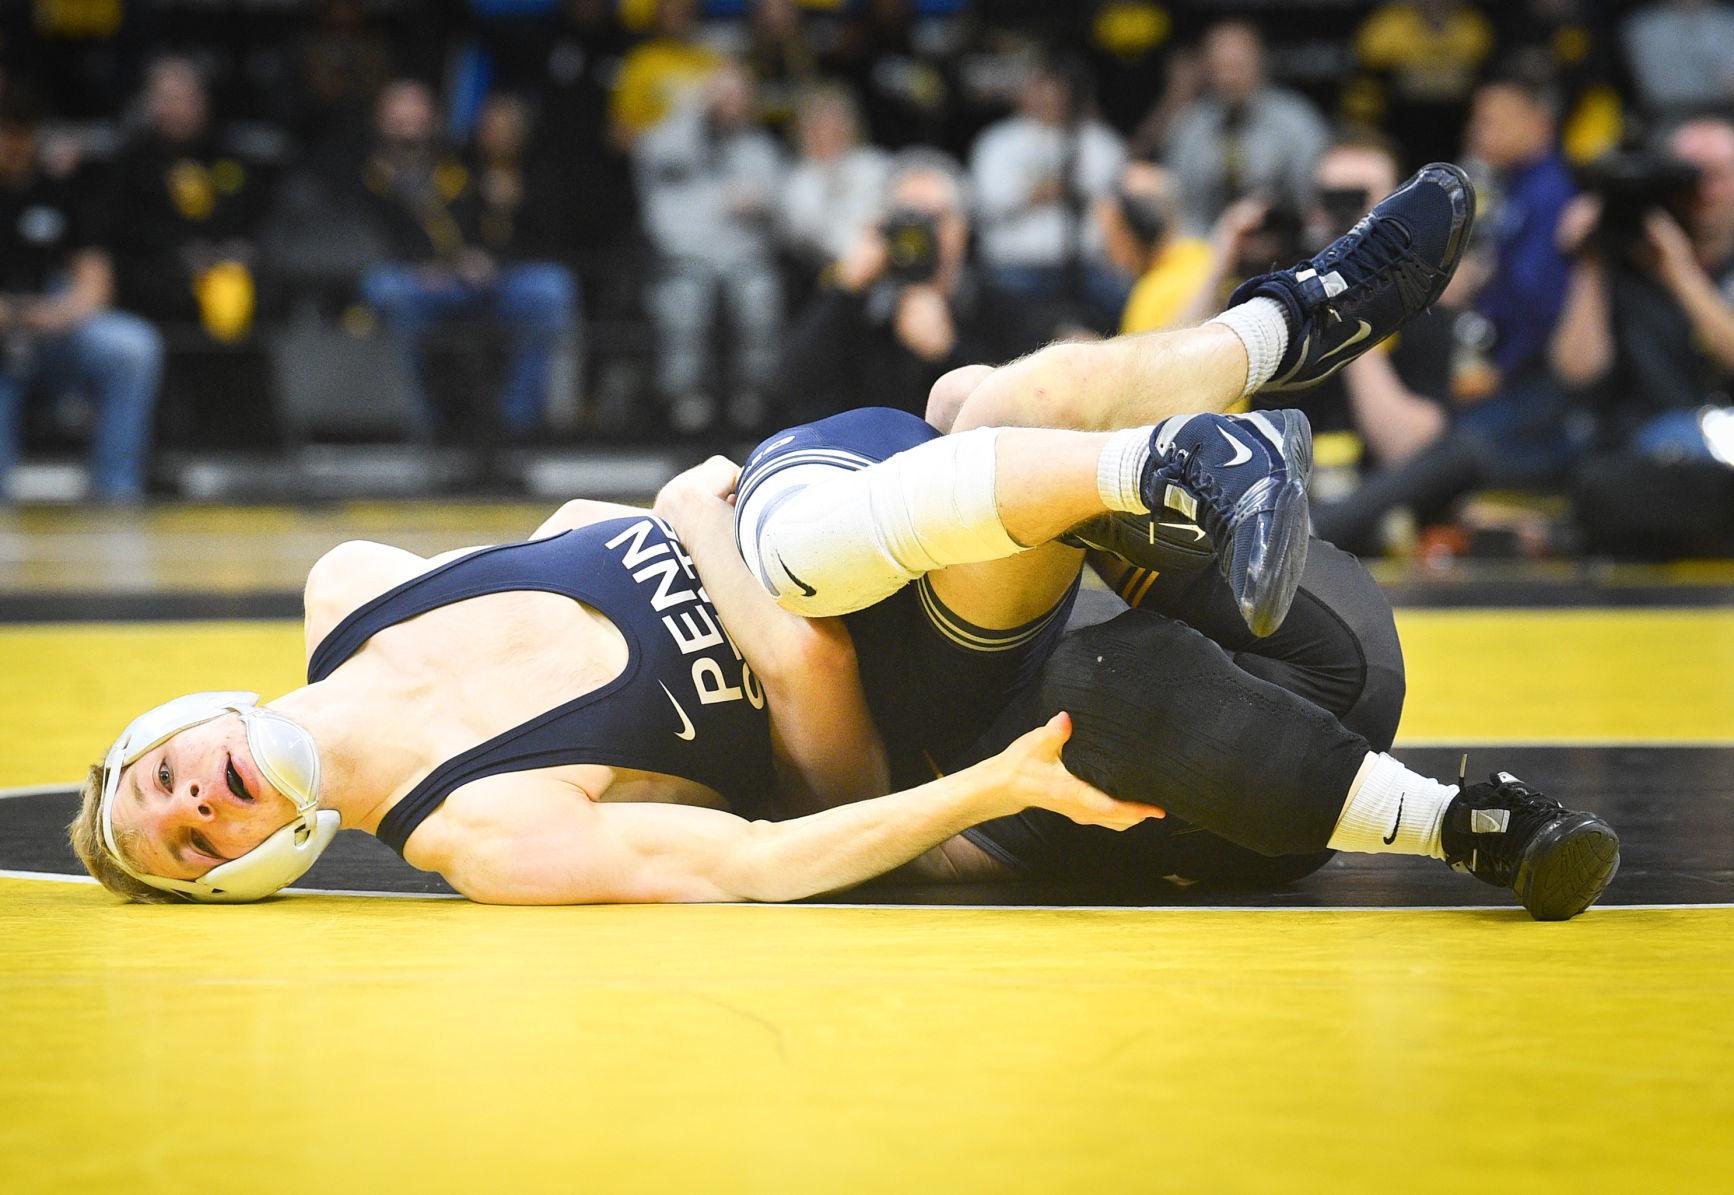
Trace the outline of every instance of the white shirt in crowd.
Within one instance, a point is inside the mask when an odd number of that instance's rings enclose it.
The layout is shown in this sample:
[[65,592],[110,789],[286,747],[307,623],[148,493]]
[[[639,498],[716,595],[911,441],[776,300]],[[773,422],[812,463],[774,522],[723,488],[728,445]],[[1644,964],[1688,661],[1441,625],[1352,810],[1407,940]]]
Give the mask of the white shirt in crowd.
[[882,197],[889,173],[890,155],[874,146],[858,146],[829,161],[803,157],[790,172],[781,198],[781,220],[786,244],[804,256],[829,261],[843,257],[853,248],[863,230],[883,218]]
[[1063,264],[1074,235],[1074,216],[1063,197],[1032,206],[1030,200],[1045,181],[1057,178],[1070,163],[1071,190],[1083,197],[1083,246],[1086,259],[1102,261],[1103,248],[1096,222],[1088,218],[1089,202],[1111,191],[1127,158],[1122,140],[1109,126],[1091,121],[1068,127],[1055,127],[1018,114],[986,128],[974,144],[971,162],[982,261],[990,266],[1057,266]]
[[774,251],[774,226],[777,198],[784,171],[779,146],[771,136],[754,127],[715,134],[700,105],[690,104],[680,108],[639,138],[634,153],[647,231],[655,248],[666,257],[701,260],[721,268],[740,260],[767,257]]

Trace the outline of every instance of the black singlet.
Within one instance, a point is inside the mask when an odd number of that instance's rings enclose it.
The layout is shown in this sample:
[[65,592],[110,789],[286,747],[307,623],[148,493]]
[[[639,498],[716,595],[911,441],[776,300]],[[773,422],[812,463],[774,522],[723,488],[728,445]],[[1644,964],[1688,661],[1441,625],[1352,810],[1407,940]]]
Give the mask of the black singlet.
[[629,650],[626,666],[614,680],[441,763],[381,819],[377,836],[401,854],[410,835],[458,786],[490,775],[577,763],[595,763],[680,777],[715,789],[744,817],[768,816],[773,787],[769,724],[762,688],[726,632],[686,553],[667,525],[649,514],[602,522],[543,539],[479,549],[399,585],[353,611],[318,645],[307,667],[310,684],[328,676],[381,630],[455,601],[505,591],[541,591],[562,594],[597,609],[619,629]]

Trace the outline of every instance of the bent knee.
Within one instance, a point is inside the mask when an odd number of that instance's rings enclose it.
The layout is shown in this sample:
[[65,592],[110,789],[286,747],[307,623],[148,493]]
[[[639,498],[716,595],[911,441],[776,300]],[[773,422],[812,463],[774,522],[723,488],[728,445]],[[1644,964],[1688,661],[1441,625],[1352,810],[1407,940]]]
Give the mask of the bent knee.
[[1090,378],[1105,367],[1096,345],[1060,342],[992,371],[991,376],[981,377],[965,399],[949,430],[960,431],[977,427],[1032,427],[1081,428],[1089,425],[1077,396],[1096,384]]
[[987,378],[995,372],[995,367],[983,364],[976,364],[956,368],[941,376],[930,389],[925,415],[927,422],[944,433],[951,430],[971,393]]

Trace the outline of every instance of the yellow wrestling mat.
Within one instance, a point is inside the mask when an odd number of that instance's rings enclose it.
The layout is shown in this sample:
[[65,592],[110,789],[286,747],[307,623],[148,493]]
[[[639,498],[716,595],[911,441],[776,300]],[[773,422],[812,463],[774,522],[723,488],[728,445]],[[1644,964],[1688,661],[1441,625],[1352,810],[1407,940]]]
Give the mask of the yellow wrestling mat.
[[[488,909],[458,901],[301,896],[244,908],[122,906],[91,885],[0,879],[0,1192],[313,1191],[945,1192],[1719,1190],[1734,1164],[1734,910],[1604,908],[1562,925],[1536,925],[1518,910],[763,908]],[[1734,611],[1404,611],[1411,678],[1405,741],[1734,743]],[[197,685],[254,685],[270,695],[297,683],[299,630],[274,622],[0,627],[1,787],[75,778],[137,708]]]
[[1734,1161],[1729,1004],[1734,941],[1726,911],[1595,911],[1567,925],[1536,925],[1519,911],[1098,911],[729,907],[512,910],[439,902],[306,897],[248,909],[120,907],[91,887],[0,880],[0,1012],[7,1030],[0,1090],[0,1188],[9,1191],[622,1191],[637,1192],[1548,1191],[1720,1190]]

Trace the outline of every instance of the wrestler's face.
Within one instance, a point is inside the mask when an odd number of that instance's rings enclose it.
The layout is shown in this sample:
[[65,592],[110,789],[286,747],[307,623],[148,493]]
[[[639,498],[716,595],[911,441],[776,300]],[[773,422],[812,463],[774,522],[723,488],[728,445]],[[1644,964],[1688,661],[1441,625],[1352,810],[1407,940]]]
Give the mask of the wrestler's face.
[[184,730],[142,756],[122,772],[112,807],[112,823],[129,863],[140,871],[170,879],[194,880],[217,866],[248,852],[296,817],[295,803],[265,780],[251,755],[242,718],[233,712]]

